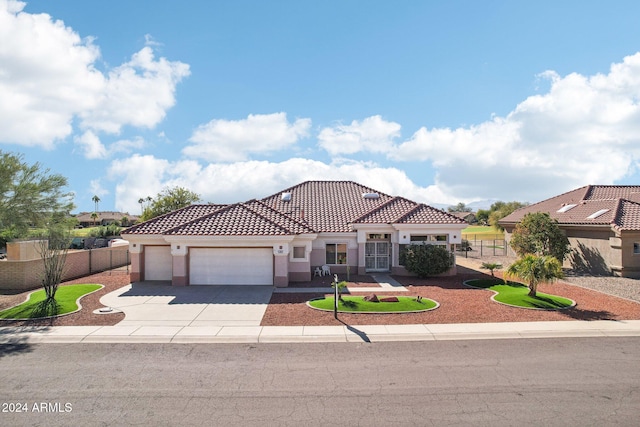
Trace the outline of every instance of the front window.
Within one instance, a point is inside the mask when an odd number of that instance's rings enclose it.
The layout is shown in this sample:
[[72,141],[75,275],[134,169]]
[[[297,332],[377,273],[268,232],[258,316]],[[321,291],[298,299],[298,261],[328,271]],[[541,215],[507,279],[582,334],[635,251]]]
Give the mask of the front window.
[[326,244],[326,264],[347,264],[347,244]]
[[294,246],[293,249],[293,258],[296,259],[304,259],[305,257],[305,252],[306,248],[303,246]]
[[634,242],[633,251],[634,254],[640,254],[640,243],[638,242]]

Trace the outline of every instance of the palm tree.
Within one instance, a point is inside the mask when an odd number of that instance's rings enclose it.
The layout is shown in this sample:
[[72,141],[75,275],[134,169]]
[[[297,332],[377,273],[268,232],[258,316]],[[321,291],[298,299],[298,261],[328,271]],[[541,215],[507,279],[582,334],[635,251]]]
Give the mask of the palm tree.
[[499,263],[483,262],[481,265],[481,269],[489,269],[491,273],[492,277],[495,277],[494,272],[494,270],[502,269],[503,265]]
[[99,202],[102,200],[96,195],[95,194],[92,198],[92,200],[95,204],[95,207],[94,212],[98,212],[99,210]]
[[528,254],[519,259],[509,266],[506,272],[507,276],[520,279],[527,282],[530,290],[528,296],[536,297],[538,283],[557,281],[556,280],[564,277],[561,264],[554,256],[539,256]]
[[141,213],[143,212],[143,208],[144,198],[139,198],[138,201],[139,205],[140,203],[141,209]]
[[93,219],[94,225],[94,226],[96,225],[96,221],[98,217],[98,214],[95,212],[91,214],[91,218]]

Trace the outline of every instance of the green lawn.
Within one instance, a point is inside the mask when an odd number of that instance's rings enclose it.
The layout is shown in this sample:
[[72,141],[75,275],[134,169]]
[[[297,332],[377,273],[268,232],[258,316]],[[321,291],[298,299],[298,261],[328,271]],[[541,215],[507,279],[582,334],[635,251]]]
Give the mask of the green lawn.
[[46,297],[44,290],[36,291],[30,294],[28,301],[16,306],[0,312],[0,319],[31,319],[64,314],[73,312],[78,310],[77,300],[81,297],[90,293],[94,292],[103,287],[102,285],[94,284],[82,284],[78,285],[71,285],[59,287],[56,293],[56,306],[42,304]]
[[[397,297],[399,302],[376,302],[364,301],[363,296],[343,296],[344,302],[339,302],[338,310],[342,312],[381,313],[416,312],[435,309],[439,305],[435,301],[425,298],[417,302],[416,297]],[[334,311],[334,297],[326,297],[319,299],[312,300],[307,303],[312,307],[323,310]],[[379,296],[379,298],[384,298],[384,296]]]
[[466,281],[465,284],[472,287],[491,290],[497,293],[493,297],[493,299],[504,304],[519,307],[534,309],[556,310],[561,309],[568,308],[576,304],[575,302],[569,299],[554,295],[537,292],[536,298],[528,296],[529,288],[521,283],[509,281],[505,285],[504,281],[497,279],[478,279]]
[[504,239],[504,233],[490,226],[469,226],[462,230],[461,234],[463,239],[472,240],[489,240]]

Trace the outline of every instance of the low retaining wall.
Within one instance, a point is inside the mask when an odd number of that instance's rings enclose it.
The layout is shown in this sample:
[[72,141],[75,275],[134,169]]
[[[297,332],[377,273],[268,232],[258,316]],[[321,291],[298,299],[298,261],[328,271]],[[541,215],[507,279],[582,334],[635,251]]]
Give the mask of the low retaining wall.
[[[129,265],[130,261],[128,246],[112,247],[78,251],[71,251],[67,254],[65,270],[63,276],[63,280],[69,280],[112,269]],[[0,290],[30,290],[40,287],[43,273],[43,263],[41,259],[19,261],[4,260],[0,262]]]

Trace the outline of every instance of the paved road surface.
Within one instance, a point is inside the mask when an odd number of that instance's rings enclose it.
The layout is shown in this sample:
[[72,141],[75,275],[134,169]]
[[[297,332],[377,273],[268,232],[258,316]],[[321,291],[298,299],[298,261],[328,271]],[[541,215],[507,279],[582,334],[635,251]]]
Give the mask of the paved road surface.
[[0,347],[0,394],[3,411],[21,409],[27,412],[0,412],[0,425],[160,425],[309,426],[324,425],[383,426],[387,425],[570,426],[636,425],[640,415],[640,337],[622,338],[583,338],[374,343],[258,344],[22,344]]

